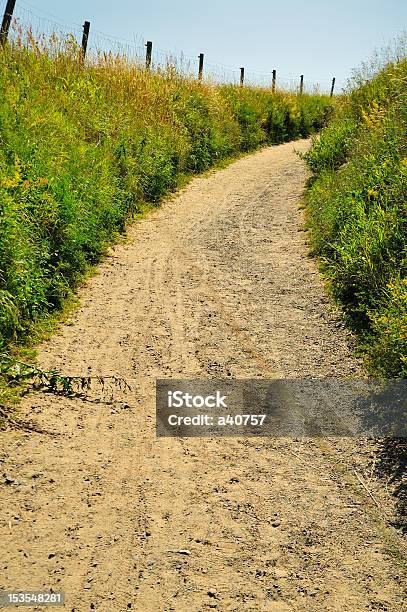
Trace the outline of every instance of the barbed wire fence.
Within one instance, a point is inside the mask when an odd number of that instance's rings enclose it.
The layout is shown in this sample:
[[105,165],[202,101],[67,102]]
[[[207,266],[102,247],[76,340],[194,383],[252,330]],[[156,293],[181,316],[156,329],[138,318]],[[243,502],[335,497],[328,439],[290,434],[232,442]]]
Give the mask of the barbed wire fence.
[[[147,41],[140,35],[134,35],[133,40],[117,37],[93,28],[90,22],[86,22],[90,28],[85,47],[86,61],[90,63],[101,54],[110,54],[123,57],[141,67],[147,66],[152,71],[160,70],[165,71],[170,67],[186,77],[193,78],[202,78],[215,84],[240,84],[254,87],[271,88],[279,90],[300,93],[320,93],[333,95],[344,83],[338,83],[337,79],[317,80],[313,81],[306,76],[300,75],[296,76],[280,74],[278,69],[274,69],[267,73],[263,73],[246,66],[233,66],[207,61],[203,54],[194,56],[155,47],[151,41]],[[15,37],[17,33],[30,32],[35,39],[49,40],[73,38],[79,45],[84,39],[84,24],[77,22],[65,23],[52,13],[41,9],[24,0],[0,0],[0,15],[6,16],[8,10],[11,15],[9,27],[5,33],[3,29],[5,16],[2,25],[2,40]],[[147,57],[150,49],[150,58]]]

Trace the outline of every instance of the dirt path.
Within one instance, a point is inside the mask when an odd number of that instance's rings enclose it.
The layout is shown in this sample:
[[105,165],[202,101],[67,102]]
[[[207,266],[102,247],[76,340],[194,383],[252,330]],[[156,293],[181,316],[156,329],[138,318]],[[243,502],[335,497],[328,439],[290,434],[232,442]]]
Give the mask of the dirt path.
[[[386,528],[371,498],[352,475],[350,462],[364,452],[360,444],[343,440],[320,443],[306,439],[155,439],[154,383],[156,377],[261,377],[350,376],[359,371],[349,348],[349,338],[328,306],[314,262],[308,256],[298,203],[306,176],[302,161],[295,155],[292,143],[257,152],[208,177],[195,179],[184,191],[131,230],[129,243],[117,247],[82,293],[82,305],[71,323],[41,349],[40,362],[45,367],[56,367],[68,374],[119,375],[129,380],[133,391],[116,395],[114,403],[73,400],[40,394],[26,400],[22,408],[45,427],[62,433],[57,436],[11,432],[1,434],[3,453],[1,496],[3,505],[0,533],[2,547],[1,588],[64,588],[69,611],[94,610],[110,612],[132,609],[144,612],[220,610],[225,611],[325,611],[402,610],[402,572],[388,551],[391,540],[401,547],[396,533]],[[309,143],[300,140],[294,148],[304,151]],[[173,552],[186,548],[190,554]]]

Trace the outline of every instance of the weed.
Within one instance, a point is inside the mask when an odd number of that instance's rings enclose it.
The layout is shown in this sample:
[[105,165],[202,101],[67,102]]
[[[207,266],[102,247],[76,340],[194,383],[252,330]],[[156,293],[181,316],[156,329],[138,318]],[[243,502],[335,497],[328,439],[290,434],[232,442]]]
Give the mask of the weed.
[[342,306],[349,323],[360,334],[370,370],[377,375],[394,377],[407,375],[407,291],[406,282],[407,260],[407,139],[407,59],[401,59],[388,64],[369,80],[357,79],[357,86],[338,107],[335,116],[305,157],[313,174],[307,196],[308,226],[311,231],[314,252],[321,258],[322,267],[329,280],[334,295]]

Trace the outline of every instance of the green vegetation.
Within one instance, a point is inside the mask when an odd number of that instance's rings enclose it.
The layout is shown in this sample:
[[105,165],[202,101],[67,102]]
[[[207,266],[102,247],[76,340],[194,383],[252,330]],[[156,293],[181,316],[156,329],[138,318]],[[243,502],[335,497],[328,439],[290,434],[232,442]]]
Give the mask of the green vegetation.
[[127,221],[147,205],[153,205],[193,173],[202,172],[223,160],[265,144],[281,142],[307,135],[321,128],[331,107],[327,97],[278,93],[273,95],[267,90],[212,85],[186,79],[170,68],[164,73],[150,73],[129,63],[123,58],[104,55],[84,69],[80,64],[78,49],[73,41],[41,43],[28,35],[29,45],[17,42],[0,53],[0,354],[8,351],[9,345],[28,337],[33,322],[41,320],[60,307],[90,265],[95,263],[118,233],[123,232]]
[[335,297],[342,306],[349,324],[359,333],[371,372],[376,375],[394,377],[407,377],[407,233],[407,59],[401,59],[389,63],[372,78],[356,77],[356,86],[337,108],[335,116],[305,157],[313,173],[307,195],[308,222],[315,252],[319,257]]

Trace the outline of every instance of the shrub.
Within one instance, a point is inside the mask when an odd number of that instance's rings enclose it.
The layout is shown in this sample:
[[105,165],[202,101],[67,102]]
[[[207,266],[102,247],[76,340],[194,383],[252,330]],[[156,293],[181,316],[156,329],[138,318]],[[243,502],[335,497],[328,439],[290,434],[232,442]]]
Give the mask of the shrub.
[[322,131],[320,139],[305,156],[313,175],[307,195],[308,224],[311,230],[314,252],[321,257],[321,262],[335,296],[343,308],[349,323],[361,334],[370,365],[377,374],[393,376],[405,376],[407,351],[405,333],[407,304],[405,286],[407,262],[407,139],[407,59],[384,67],[376,77],[352,91],[345,102],[341,105],[331,123]]
[[397,279],[388,284],[387,303],[379,310],[369,313],[372,332],[371,342],[368,348],[368,358],[371,368],[380,375],[407,378],[407,279]]

